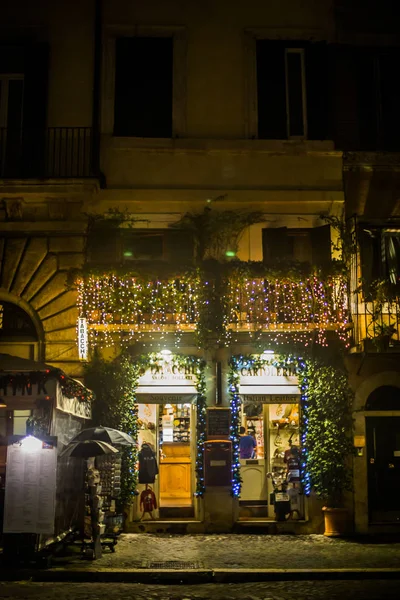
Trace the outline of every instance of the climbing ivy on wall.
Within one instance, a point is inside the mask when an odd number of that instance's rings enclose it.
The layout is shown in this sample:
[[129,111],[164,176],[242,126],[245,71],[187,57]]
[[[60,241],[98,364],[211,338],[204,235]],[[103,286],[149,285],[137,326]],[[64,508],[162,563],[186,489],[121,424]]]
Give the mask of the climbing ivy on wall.
[[[89,388],[96,392],[96,400],[93,405],[92,418],[93,424],[111,427],[128,433],[137,441],[138,427],[137,408],[135,402],[135,389],[137,385],[139,374],[138,368],[128,356],[122,355],[116,360],[112,362],[106,362],[96,355],[86,368],[85,381]],[[138,455],[137,445],[129,447],[123,447],[122,454],[120,509],[132,500],[137,484],[137,471],[136,466]]]
[[351,490],[352,486],[352,471],[350,465],[350,457],[354,451],[352,440],[352,408],[353,394],[349,387],[346,373],[338,367],[310,360],[305,363],[305,369],[301,372],[300,377],[305,390],[305,398],[302,404],[302,418],[304,425],[306,447],[303,454],[310,483],[318,496],[325,501],[328,506],[341,506],[343,499],[343,492]]

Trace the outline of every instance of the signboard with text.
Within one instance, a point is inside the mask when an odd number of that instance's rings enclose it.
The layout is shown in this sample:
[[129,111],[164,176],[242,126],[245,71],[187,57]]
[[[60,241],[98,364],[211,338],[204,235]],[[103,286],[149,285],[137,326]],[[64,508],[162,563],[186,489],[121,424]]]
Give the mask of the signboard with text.
[[231,414],[231,410],[228,408],[207,408],[207,418],[206,422],[207,432],[207,440],[218,439],[228,439],[230,434]]
[[56,474],[57,460],[57,438],[49,438],[45,441],[29,436],[11,436],[7,451],[7,472],[3,529],[4,533],[20,533],[53,534],[55,525]]

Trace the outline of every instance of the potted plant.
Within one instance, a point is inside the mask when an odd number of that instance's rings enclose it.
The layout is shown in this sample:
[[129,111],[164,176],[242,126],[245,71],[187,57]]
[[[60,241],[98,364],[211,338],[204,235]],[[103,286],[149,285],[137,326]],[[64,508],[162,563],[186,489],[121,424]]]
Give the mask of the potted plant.
[[345,492],[352,490],[352,481],[351,456],[354,452],[352,440],[352,393],[348,386],[347,377],[344,370],[331,366],[327,366],[315,361],[309,361],[307,368],[307,376],[308,384],[307,403],[303,412],[303,421],[307,421],[307,426],[305,434],[304,464],[312,487],[315,493],[324,503],[323,511],[325,524],[325,536],[338,536],[346,534],[348,530],[348,511],[345,505]]

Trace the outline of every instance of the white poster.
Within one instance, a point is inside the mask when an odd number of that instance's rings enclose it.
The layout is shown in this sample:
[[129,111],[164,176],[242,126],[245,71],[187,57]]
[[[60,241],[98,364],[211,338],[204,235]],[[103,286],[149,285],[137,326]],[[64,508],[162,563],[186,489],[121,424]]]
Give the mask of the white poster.
[[57,451],[55,444],[44,442],[32,436],[28,436],[8,446],[7,453],[7,473],[5,493],[5,504],[3,529],[4,533],[27,533],[54,534],[56,485]]

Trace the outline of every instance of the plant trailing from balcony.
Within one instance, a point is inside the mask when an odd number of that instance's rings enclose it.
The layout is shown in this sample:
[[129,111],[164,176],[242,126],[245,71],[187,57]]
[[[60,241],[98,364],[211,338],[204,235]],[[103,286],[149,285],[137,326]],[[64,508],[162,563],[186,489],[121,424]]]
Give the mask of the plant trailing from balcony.
[[343,275],[322,275],[310,269],[310,264],[292,263],[271,268],[260,262],[247,263],[239,261],[225,262],[206,260],[199,267],[181,271],[170,269],[161,271],[153,266],[152,270],[117,268],[108,271],[98,268],[85,268],[81,273],[73,272],[74,284],[78,291],[78,306],[80,315],[88,320],[90,346],[121,344],[125,346],[145,338],[155,339],[159,335],[174,337],[176,345],[180,344],[184,332],[195,332],[199,347],[227,345],[239,329],[245,325],[253,340],[272,335],[276,343],[282,343],[294,335],[299,343],[307,345],[314,341],[322,345],[327,343],[326,331],[333,330],[342,342],[348,343],[347,326],[346,281]]
[[205,260],[212,259],[223,261],[230,257],[235,257],[238,250],[240,239],[245,229],[254,224],[265,221],[264,213],[260,212],[240,210],[213,210],[207,206],[201,213],[194,213],[188,212],[176,223],[171,226],[191,231],[194,237],[196,262],[199,264]]

